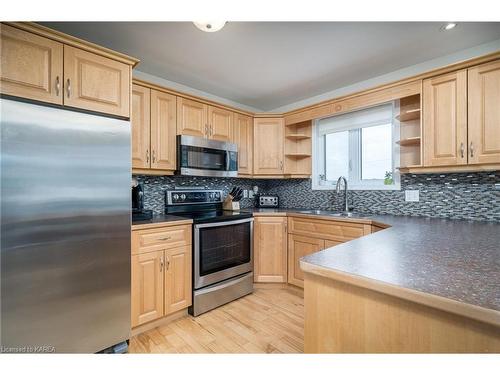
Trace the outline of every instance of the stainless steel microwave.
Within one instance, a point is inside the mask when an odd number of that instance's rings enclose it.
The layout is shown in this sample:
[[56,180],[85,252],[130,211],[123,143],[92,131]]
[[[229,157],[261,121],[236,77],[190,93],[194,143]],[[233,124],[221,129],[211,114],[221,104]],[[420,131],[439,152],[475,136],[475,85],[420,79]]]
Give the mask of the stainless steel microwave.
[[181,135],[177,135],[177,173],[182,175],[193,176],[222,177],[237,177],[238,171],[238,159],[237,144],[234,143],[211,140],[199,137]]

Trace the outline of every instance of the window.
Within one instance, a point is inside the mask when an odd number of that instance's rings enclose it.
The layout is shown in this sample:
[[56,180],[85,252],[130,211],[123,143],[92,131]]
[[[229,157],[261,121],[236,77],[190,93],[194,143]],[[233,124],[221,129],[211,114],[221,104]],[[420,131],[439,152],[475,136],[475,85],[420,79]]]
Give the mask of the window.
[[345,176],[348,180],[350,189],[361,190],[392,190],[399,189],[399,176],[396,169],[399,162],[396,142],[398,138],[397,123],[393,123],[393,103],[319,120],[315,123],[315,132],[313,160],[313,189],[334,189],[339,176]]

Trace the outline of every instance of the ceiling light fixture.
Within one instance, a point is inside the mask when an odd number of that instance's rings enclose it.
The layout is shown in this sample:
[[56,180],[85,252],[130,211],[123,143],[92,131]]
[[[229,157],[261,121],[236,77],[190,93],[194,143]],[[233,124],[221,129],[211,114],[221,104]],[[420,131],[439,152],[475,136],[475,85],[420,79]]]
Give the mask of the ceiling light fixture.
[[193,21],[194,25],[199,29],[205,32],[215,32],[220,30],[224,27],[227,22],[228,21]]
[[448,31],[456,27],[457,25],[457,23],[450,23],[452,22],[448,23],[442,26],[441,29],[443,31]]

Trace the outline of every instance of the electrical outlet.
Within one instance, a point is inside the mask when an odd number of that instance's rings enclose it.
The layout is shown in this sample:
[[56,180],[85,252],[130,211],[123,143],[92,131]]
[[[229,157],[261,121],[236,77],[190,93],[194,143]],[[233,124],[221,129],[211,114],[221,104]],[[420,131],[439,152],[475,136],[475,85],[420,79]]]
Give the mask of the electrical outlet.
[[248,198],[253,198],[254,196],[254,191],[252,190],[248,190]]
[[419,202],[419,190],[405,190],[405,201],[408,202]]
[[248,190],[243,190],[243,198],[248,198],[249,192]]

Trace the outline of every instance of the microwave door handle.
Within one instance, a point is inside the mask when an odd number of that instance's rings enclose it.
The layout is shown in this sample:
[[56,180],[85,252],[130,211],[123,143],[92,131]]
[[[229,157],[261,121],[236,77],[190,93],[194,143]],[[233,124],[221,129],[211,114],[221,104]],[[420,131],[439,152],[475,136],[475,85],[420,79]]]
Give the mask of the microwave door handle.
[[228,171],[230,170],[230,151],[226,151],[226,163],[225,170]]

